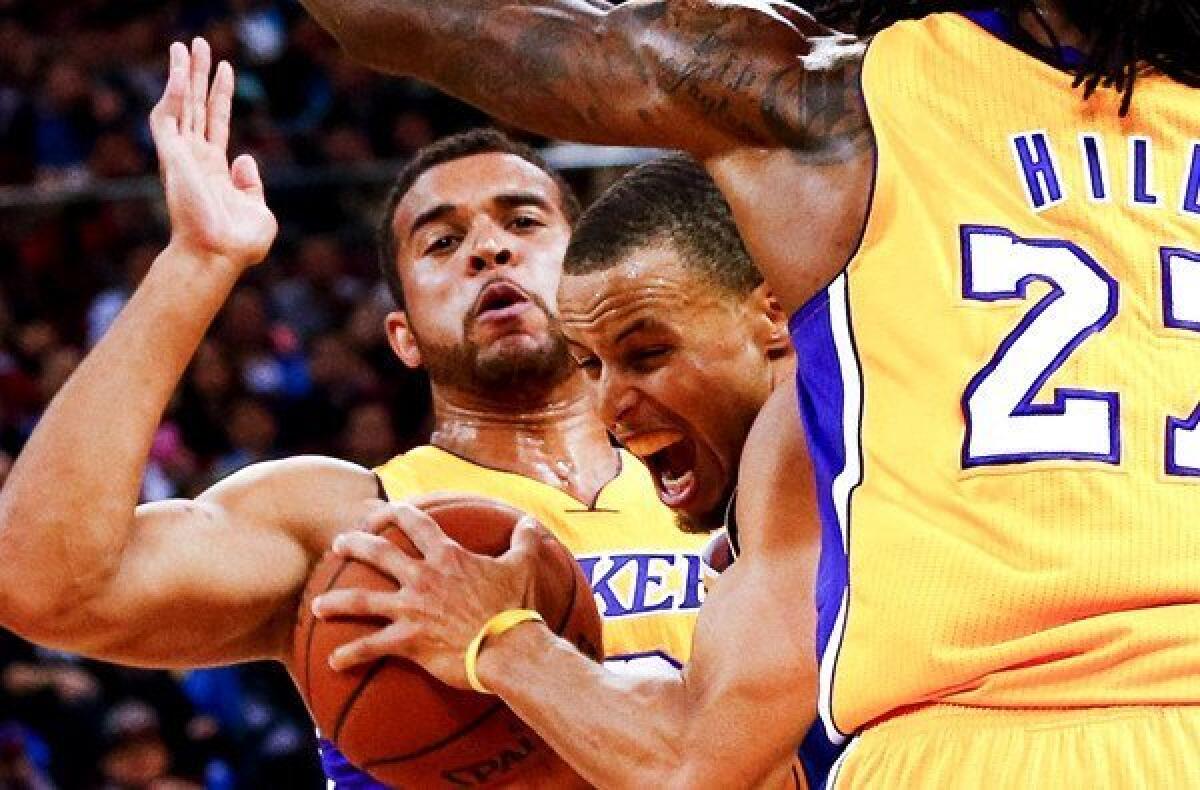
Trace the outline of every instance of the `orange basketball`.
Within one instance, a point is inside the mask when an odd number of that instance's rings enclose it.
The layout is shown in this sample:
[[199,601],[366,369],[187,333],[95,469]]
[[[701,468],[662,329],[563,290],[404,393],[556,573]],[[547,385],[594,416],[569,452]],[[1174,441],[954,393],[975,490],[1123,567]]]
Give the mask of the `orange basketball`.
[[[564,771],[560,760],[543,741],[496,697],[448,687],[409,661],[391,658],[338,673],[328,667],[328,656],[339,645],[376,631],[382,623],[372,619],[318,620],[311,615],[310,602],[315,596],[334,589],[395,590],[395,583],[369,566],[328,553],[315,568],[305,589],[294,636],[297,682],[320,732],[352,763],[391,787],[427,788],[506,785]],[[538,576],[535,600],[548,626],[592,657],[599,660],[602,626],[588,583],[571,554],[547,532],[542,531],[549,557]],[[439,496],[419,504],[449,536],[472,552],[496,556],[509,549],[511,533],[522,513],[502,503],[471,496]],[[420,554],[399,528],[388,525],[380,533],[414,557]]]

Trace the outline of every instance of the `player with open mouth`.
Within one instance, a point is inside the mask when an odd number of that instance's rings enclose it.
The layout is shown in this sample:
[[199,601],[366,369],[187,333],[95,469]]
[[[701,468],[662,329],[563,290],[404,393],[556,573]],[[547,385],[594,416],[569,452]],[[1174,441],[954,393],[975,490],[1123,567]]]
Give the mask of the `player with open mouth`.
[[[683,158],[668,158],[637,170],[585,212],[568,249],[559,303],[571,356],[584,371],[600,414],[618,439],[651,469],[661,500],[677,512],[687,530],[711,531],[724,525],[736,482],[739,459],[752,423],[772,391],[792,377],[795,368],[784,315],[746,253],[730,219],[724,233],[710,215],[729,211],[698,166]],[[622,204],[634,188],[657,196],[663,205],[641,215]],[[687,187],[666,185],[672,179],[680,179]],[[703,233],[692,226],[705,219]],[[672,190],[686,196],[671,201]]]

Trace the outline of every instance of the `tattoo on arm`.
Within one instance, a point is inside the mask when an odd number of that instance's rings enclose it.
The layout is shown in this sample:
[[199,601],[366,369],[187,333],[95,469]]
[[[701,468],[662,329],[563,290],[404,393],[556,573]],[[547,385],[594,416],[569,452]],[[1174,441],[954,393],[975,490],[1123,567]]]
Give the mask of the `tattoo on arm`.
[[788,148],[799,158],[814,164],[829,164],[853,158],[873,143],[860,83],[861,61],[848,64],[838,71],[815,71],[794,67],[776,73],[769,79],[762,96],[761,108],[763,120],[780,144]]
[[[636,0],[614,7],[605,0],[396,0],[385,3],[361,1],[359,5],[382,17],[376,26],[360,25],[374,40],[366,49],[389,67],[424,79],[504,119],[548,135],[589,141],[684,148],[700,155],[717,146],[787,146],[808,162],[838,161],[856,155],[871,140],[858,80],[864,46],[853,38],[824,28],[798,7],[775,0]],[[336,0],[303,0],[315,10]],[[411,44],[406,48],[394,46],[400,34]]]
[[812,19],[800,18],[808,29],[798,25],[782,55],[770,51],[781,34],[781,23],[771,17],[733,18],[727,25],[705,32],[686,54],[669,54],[661,59],[660,88],[669,95],[684,95],[705,117],[731,131],[742,143],[784,147],[812,164],[831,163],[851,158],[872,143],[860,79],[865,45],[853,39],[816,26]]

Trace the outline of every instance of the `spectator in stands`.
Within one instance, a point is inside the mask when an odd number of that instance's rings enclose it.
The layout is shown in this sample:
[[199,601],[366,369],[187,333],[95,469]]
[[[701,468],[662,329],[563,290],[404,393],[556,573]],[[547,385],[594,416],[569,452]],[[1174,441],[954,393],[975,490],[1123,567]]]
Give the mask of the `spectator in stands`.
[[103,726],[104,746],[100,763],[102,779],[97,790],[201,790],[202,785],[192,779],[176,775],[173,769],[172,756],[162,736],[157,713],[150,705],[138,700],[126,700],[111,709],[105,718]]
[[214,480],[222,478],[248,465],[269,460],[277,456],[276,446],[279,430],[276,418],[263,401],[252,397],[243,397],[233,403],[229,416],[229,436],[232,449],[218,460],[213,472]]
[[7,790],[53,790],[53,786],[31,756],[29,748],[29,735],[18,725],[0,722],[0,788]]

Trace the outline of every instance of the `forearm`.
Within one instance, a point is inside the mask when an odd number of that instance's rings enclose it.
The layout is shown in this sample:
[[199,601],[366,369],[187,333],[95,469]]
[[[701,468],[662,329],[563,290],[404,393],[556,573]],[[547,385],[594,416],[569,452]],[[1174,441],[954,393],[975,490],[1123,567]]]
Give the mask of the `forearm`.
[[[331,32],[352,57],[380,71],[417,77],[516,126],[552,137],[595,143],[680,148],[702,157],[740,145],[823,147],[830,102],[841,100],[843,44],[831,45],[840,51],[809,66],[802,57],[823,40],[842,42],[799,8],[785,3],[737,4],[667,0],[637,0],[616,6],[597,0],[301,0],[311,13]],[[835,69],[832,78],[807,79],[807,68]]]
[[602,788],[666,787],[680,767],[687,715],[685,691],[681,680],[629,678],[619,675],[590,660],[542,626],[521,626],[493,640],[482,652],[479,667],[480,679],[546,740],[553,749],[590,783]]
[[134,511],[152,438],[171,395],[203,335],[235,282],[236,270],[223,262],[199,260],[169,246],[160,256],[116,322],[50,404],[12,470],[0,497],[0,557],[5,557],[1,603],[51,604],[89,591],[115,570],[134,528]]
[[433,3],[397,0],[301,0],[303,4],[353,58],[379,71],[420,78],[502,119],[549,136],[599,142],[615,142],[585,116],[587,109],[596,105],[599,89],[588,70],[567,62],[572,51],[582,55],[606,38],[608,3],[603,0],[541,0],[531,3],[467,0]]

